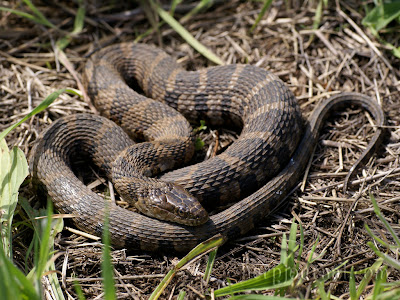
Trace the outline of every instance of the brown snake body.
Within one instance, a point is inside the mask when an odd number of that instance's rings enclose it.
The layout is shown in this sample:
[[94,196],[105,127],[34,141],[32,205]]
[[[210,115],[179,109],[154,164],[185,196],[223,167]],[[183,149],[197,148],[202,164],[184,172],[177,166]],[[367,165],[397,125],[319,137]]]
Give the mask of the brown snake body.
[[[74,214],[77,227],[92,233],[101,234],[105,215],[109,212],[110,231],[112,243],[119,246],[155,251],[172,249],[178,251],[187,251],[201,241],[221,232],[228,239],[244,234],[265,216],[273,212],[297,183],[303,172],[317,140],[318,133],[328,113],[339,106],[353,104],[363,107],[374,117],[377,127],[374,137],[355,165],[366,159],[380,142],[382,126],[385,120],[381,107],[370,98],[356,93],[345,93],[331,97],[316,108],[301,134],[301,114],[294,96],[279,79],[263,69],[245,65],[234,65],[210,68],[195,72],[184,71],[163,51],[149,46],[133,44],[120,44],[103,49],[88,61],[84,75],[85,85],[98,110],[104,115],[123,127],[133,137],[150,141],[143,146],[135,145],[121,129],[112,122],[101,117],[84,114],[80,114],[59,119],[44,132],[36,145],[31,158],[32,176],[44,185],[60,212]],[[105,202],[103,198],[91,191],[79,181],[70,169],[70,160],[79,151],[87,152],[109,175],[117,153],[123,152],[129,146],[142,153],[142,148],[150,148],[152,154],[144,159],[150,162],[156,160],[155,168],[160,172],[187,162],[193,152],[190,125],[173,110],[161,103],[137,94],[126,83],[134,85],[133,76],[147,96],[166,103],[181,112],[191,121],[204,119],[213,124],[219,125],[224,121],[243,128],[238,139],[224,152],[209,160],[199,164],[182,168],[162,175],[161,181],[173,182],[184,187],[205,205],[218,200],[219,204],[225,204],[230,200],[243,199],[221,212],[214,215],[203,225],[191,227],[153,219]],[[115,176],[124,193],[129,194],[136,187],[131,184],[125,185],[128,175]],[[171,160],[168,155],[163,156],[172,144],[179,149],[177,160]],[[154,175],[153,171],[142,166],[144,174]],[[131,158],[126,158],[128,170]]]

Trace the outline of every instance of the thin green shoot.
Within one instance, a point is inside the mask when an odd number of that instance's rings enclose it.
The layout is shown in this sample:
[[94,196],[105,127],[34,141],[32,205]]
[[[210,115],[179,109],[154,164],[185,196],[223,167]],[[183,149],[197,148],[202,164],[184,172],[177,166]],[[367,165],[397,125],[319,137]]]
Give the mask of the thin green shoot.
[[[212,5],[212,1],[208,0],[203,0],[178,21],[182,23],[186,22],[193,16],[200,11]],[[151,34],[155,31],[158,31],[159,28],[165,24],[166,24],[166,22],[162,20],[156,24],[152,24],[152,28],[151,28],[147,30],[143,33],[137,36],[134,41],[135,43],[140,41],[141,40],[145,37]],[[174,16],[175,10],[177,5],[183,1],[181,0],[176,0],[171,3],[171,7],[168,13],[172,16]],[[210,5],[208,5],[208,2],[210,2]],[[150,23],[152,22],[149,19]]]
[[2,11],[9,12],[14,14],[32,21],[36,23],[54,28],[54,26],[52,23],[51,25],[37,17],[31,14],[20,11],[17,10],[4,7],[0,7],[0,11]]
[[312,285],[313,289],[314,288],[319,285],[319,282],[325,282],[330,279],[339,272],[340,272],[340,269],[345,266],[348,262],[348,260],[346,260],[343,262],[338,266],[320,278],[314,283]]
[[13,265],[9,258],[6,257],[1,240],[0,241],[0,273],[7,282],[7,288],[0,291],[1,299],[41,299],[42,291],[42,276],[48,276],[55,297],[60,300],[64,299],[54,268],[54,261],[55,259],[53,247],[54,243],[54,236],[63,228],[59,226],[63,219],[59,219],[53,227],[51,217],[51,205],[47,210],[47,218],[39,220],[44,224],[44,230],[40,229],[39,223],[35,227],[33,242],[36,246],[36,253],[34,261],[34,267],[27,276],[21,271]]
[[40,210],[34,210],[25,198],[20,198],[20,204],[31,221],[34,232],[33,240],[29,248],[30,249],[34,248],[34,267],[27,276],[27,278],[34,282],[37,290],[39,291],[41,286],[41,279],[44,274],[48,274],[48,279],[50,283],[56,299],[64,299],[60,284],[56,274],[54,260],[61,254],[55,254],[54,249],[54,241],[55,237],[63,228],[63,218],[53,218],[52,211],[52,203],[50,198],[48,198],[47,210],[42,209]]
[[[317,30],[320,26],[321,21],[322,17],[323,7],[324,5],[327,6],[327,0],[319,0],[315,13],[314,18],[312,29],[315,30]],[[306,47],[308,47],[314,40],[315,36],[314,32],[310,37],[307,43]]]
[[288,246],[288,253],[290,260],[287,261],[287,266],[291,268],[294,268],[295,266],[294,254],[299,248],[299,247],[296,243],[297,228],[297,224],[293,218],[289,235]]
[[45,25],[52,28],[55,28],[55,26],[49,21],[47,19],[36,7],[30,0],[23,0],[25,3],[31,10],[43,23]]
[[287,243],[287,239],[286,234],[284,234],[282,235],[281,248],[280,259],[280,263],[286,266],[288,265],[288,258]]
[[399,247],[400,249],[400,240],[393,229],[387,221],[383,215],[379,207],[375,198],[372,194],[370,194],[370,198],[372,202],[374,209],[374,211],[375,213],[384,225],[391,235],[396,243],[397,247]]
[[321,21],[322,17],[323,5],[325,1],[325,5],[327,5],[326,1],[324,0],[320,0],[318,3],[318,5],[315,14],[313,23],[313,27],[311,27],[315,30],[317,30],[320,26]]
[[378,295],[376,298],[378,300],[389,300],[400,299],[400,289],[398,288],[383,293],[383,294]]
[[207,128],[205,120],[200,120],[200,125],[194,129],[195,133],[206,130]]
[[183,290],[181,290],[177,298],[177,300],[184,300],[186,295],[186,292]]
[[280,263],[279,265],[264,273],[258,276],[245,281],[239,282],[219,289],[214,292],[214,296],[218,297],[230,295],[236,293],[248,291],[267,290],[276,289],[289,286],[293,283],[294,274],[291,268],[286,267],[284,264]]
[[353,267],[352,265],[350,273],[349,285],[350,299],[352,300],[356,300],[359,299],[355,297],[357,297],[356,283],[355,282],[354,265]]
[[[380,259],[380,258],[376,260],[372,266],[363,270],[361,270],[365,272],[364,276],[358,286],[354,300],[355,299],[360,299],[360,298],[362,294],[367,288],[368,284],[371,280],[374,274],[378,274],[377,273],[381,267],[384,260]],[[361,272],[355,272],[353,271],[354,274],[358,274]]]
[[36,114],[37,114],[44,110],[55,100],[63,93],[66,92],[71,94],[80,95],[80,92],[74,89],[70,88],[66,89],[60,89],[52,93],[48,96],[34,109],[18,122],[11,126],[7,128],[2,132],[0,134],[0,140],[1,140],[11,131],[30,118]]
[[317,280],[316,285],[317,285],[317,289],[321,300],[329,300],[331,299],[330,294],[330,292],[326,293],[324,285],[324,281],[320,280]]
[[375,241],[379,243],[386,248],[393,249],[397,249],[398,247],[394,245],[391,245],[373,233],[372,231],[367,224],[365,224],[365,228],[368,233]]
[[169,14],[172,16],[174,16],[175,10],[178,4],[179,4],[183,1],[181,0],[174,0],[171,2],[170,11],[169,9]]
[[107,213],[104,224],[103,229],[103,234],[102,241],[103,239],[102,261],[102,265],[101,263],[102,269],[103,284],[104,292],[104,299],[108,300],[112,300],[116,299],[115,283],[113,276],[114,273],[113,268],[111,261],[110,239],[109,226],[109,217]]
[[267,10],[270,6],[271,5],[273,0],[264,0],[264,3],[262,8],[255,21],[250,30],[251,34],[252,33],[265,14]]
[[387,281],[387,266],[384,266],[378,273],[375,280],[374,284],[374,288],[372,297],[373,299],[377,299],[378,296],[382,294],[384,290],[384,286],[383,286]]
[[179,20],[180,23],[184,23],[186,22],[195,15],[204,10],[209,8],[213,5],[213,1],[211,0],[201,0],[197,5],[184,16]]
[[153,5],[160,18],[162,19],[176,31],[183,39],[197,51],[205,57],[216,64],[220,65],[224,64],[222,60],[193,37],[181,24],[166,11],[162,9],[162,7],[156,3],[152,2],[155,4]]
[[78,35],[83,29],[86,10],[85,9],[85,4],[83,0],[78,0],[79,7],[78,8],[74,22],[74,28],[71,33],[65,32],[50,22],[30,0],[22,0],[28,7],[32,12],[33,14],[28,13],[18,10],[12,9],[5,7],[0,7],[0,11],[4,11],[12,13],[21,17],[25,18],[38,24],[46,26],[50,28],[57,29],[60,31],[65,33],[65,36],[57,40],[56,44],[59,49],[63,49],[68,46],[74,36]]
[[33,13],[34,14],[32,14],[17,10],[4,7],[0,7],[0,11],[6,11],[14,14],[32,21],[39,24],[52,28],[56,28],[56,26],[49,21],[48,20],[35,6],[31,1],[27,0],[23,0],[25,3]]
[[221,235],[217,235],[203,242],[198,245],[193,249],[174,266],[165,276],[160,283],[153,292],[149,298],[149,300],[154,300],[159,298],[165,289],[177,272],[187,264],[192,261],[199,258],[209,252],[220,246],[224,243],[224,239]]
[[388,255],[378,250],[378,248],[371,242],[367,242],[367,245],[374,251],[376,255],[380,257],[389,265],[398,270],[400,270],[400,261],[399,261]]
[[81,287],[78,281],[76,279],[73,284],[74,284],[74,288],[75,292],[76,293],[79,300],[84,300],[86,299],[84,295]]
[[66,48],[70,43],[75,36],[82,32],[84,25],[85,14],[86,14],[85,4],[83,0],[78,0],[78,8],[74,21],[74,25],[73,29],[71,33],[68,33],[63,37],[58,40],[57,39],[56,45],[59,50],[62,50]]
[[217,252],[217,249],[214,250],[210,252],[208,261],[204,275],[204,277],[203,278],[207,285],[210,279],[211,274],[212,270],[215,260]]
[[157,33],[158,41],[159,44],[161,44],[161,39],[160,35],[159,30],[162,24],[158,21],[158,17],[156,11],[155,7],[154,9],[155,4],[152,0],[148,1],[144,0],[139,0],[141,8],[142,8],[148,20],[152,27],[152,31]]
[[400,281],[396,281],[387,283],[387,266],[385,266],[381,269],[382,262],[395,269],[400,271],[400,261],[386,253],[379,250],[375,243],[377,242],[389,250],[389,253],[393,252],[397,253],[400,248],[399,238],[393,229],[383,215],[374,196],[370,194],[370,198],[374,208],[375,213],[384,225],[386,229],[390,234],[395,242],[395,245],[390,244],[373,234],[370,228],[366,224],[365,227],[370,236],[374,239],[375,242],[367,242],[367,244],[375,253],[379,257],[373,265],[369,268],[368,268],[363,280],[359,286],[357,295],[361,295],[362,291],[366,289],[367,285],[373,274],[377,274],[374,285],[374,289],[372,293],[372,299],[397,299],[400,295]]

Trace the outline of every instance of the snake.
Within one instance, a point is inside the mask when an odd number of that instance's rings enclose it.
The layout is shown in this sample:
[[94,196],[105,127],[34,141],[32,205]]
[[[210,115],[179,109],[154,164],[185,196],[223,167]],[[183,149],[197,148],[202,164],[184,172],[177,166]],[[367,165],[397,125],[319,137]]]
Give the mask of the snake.
[[[175,59],[162,50],[153,46],[128,42],[112,45],[99,50],[88,59],[83,71],[83,82],[87,92],[101,116],[90,114],[76,114],[59,118],[40,135],[31,152],[30,168],[33,181],[44,187],[59,212],[72,215],[76,226],[86,232],[101,236],[104,228],[104,220],[108,218],[111,243],[116,246],[149,251],[188,251],[202,241],[219,234],[228,240],[245,234],[277,209],[297,185],[317,144],[319,134],[326,118],[339,108],[351,105],[359,106],[369,112],[375,121],[373,137],[345,178],[345,186],[350,177],[374,152],[381,142],[385,117],[381,106],[369,96],[352,92],[344,92],[334,95],[317,105],[307,120],[303,120],[298,103],[294,95],[279,78],[267,70],[247,64],[208,67],[197,71],[187,71],[178,64]],[[85,153],[110,177],[123,198],[134,197],[145,212],[154,208],[146,209],[146,197],[157,203],[155,216],[169,210],[174,212],[162,220],[153,217],[125,209],[95,193],[80,181],[71,169],[71,162],[79,153]],[[204,119],[209,125],[235,127],[241,130],[238,138],[221,153],[205,161],[190,165],[190,160],[194,152],[192,124]],[[215,205],[228,205],[225,209],[209,216],[204,209]],[[156,186],[156,192],[144,191],[138,184]],[[188,214],[186,208],[193,219],[185,223]],[[168,195],[161,196],[163,188]],[[131,196],[137,191],[140,196]]]

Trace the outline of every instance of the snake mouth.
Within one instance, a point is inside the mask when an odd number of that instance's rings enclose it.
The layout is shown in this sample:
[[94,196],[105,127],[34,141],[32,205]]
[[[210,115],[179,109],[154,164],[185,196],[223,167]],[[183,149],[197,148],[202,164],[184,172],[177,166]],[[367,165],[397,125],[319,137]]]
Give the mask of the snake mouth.
[[209,217],[207,211],[202,206],[198,200],[189,193],[182,187],[179,185],[171,183],[166,183],[163,189],[150,190],[146,200],[139,200],[134,204],[140,211],[148,216],[158,219],[188,226],[196,226],[201,225],[208,221]]
[[205,223],[209,220],[209,216],[206,210],[202,209],[199,213],[195,215],[188,213],[181,209],[179,209],[177,213],[173,213],[170,211],[157,207],[152,206],[152,212],[158,211],[160,213],[150,216],[157,219],[179,224],[187,226],[199,226]]

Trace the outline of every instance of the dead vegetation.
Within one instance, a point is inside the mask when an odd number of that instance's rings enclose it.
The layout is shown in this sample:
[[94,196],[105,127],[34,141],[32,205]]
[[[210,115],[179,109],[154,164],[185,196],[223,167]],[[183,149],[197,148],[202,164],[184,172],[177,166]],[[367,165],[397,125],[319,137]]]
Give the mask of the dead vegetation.
[[[263,4],[255,1],[234,1],[218,2],[210,9],[194,16],[182,24],[193,36],[227,63],[250,63],[270,70],[286,82],[299,101],[305,118],[317,103],[330,95],[343,91],[358,91],[377,99],[385,111],[387,118],[387,135],[383,146],[352,182],[347,193],[342,192],[343,178],[368,142],[373,130],[373,122],[365,112],[353,107],[339,113],[329,120],[321,136],[305,181],[298,184],[304,187],[304,191],[296,190],[280,213],[269,217],[255,230],[238,240],[229,242],[219,250],[209,286],[205,286],[201,278],[206,262],[205,257],[193,264],[175,278],[164,295],[166,299],[184,289],[188,292],[188,299],[200,298],[209,290],[225,285],[227,279],[235,282],[256,276],[279,263],[281,235],[288,233],[292,217],[303,224],[305,237],[304,264],[315,241],[319,240],[316,252],[319,257],[310,268],[307,279],[297,292],[307,298],[313,298],[312,282],[346,260],[345,270],[366,268],[372,265],[376,257],[365,242],[372,240],[363,227],[365,223],[379,234],[382,228],[373,211],[369,193],[374,194],[389,223],[399,232],[400,169],[399,164],[400,140],[400,106],[399,61],[361,25],[362,10],[355,1],[329,1],[329,6],[324,8],[318,30],[312,29],[317,3],[305,1],[275,1],[251,35],[249,31]],[[77,88],[77,81],[61,63],[54,49],[55,41],[71,29],[76,7],[68,1],[37,3],[39,10],[60,28],[50,29],[9,13],[0,12],[0,131],[17,121],[54,90],[67,87]],[[108,44],[133,40],[151,27],[143,11],[134,4],[113,2],[109,7],[100,1],[88,1],[84,29],[64,51],[79,75],[86,58],[95,50]],[[72,281],[78,280],[88,300],[102,297],[100,266],[101,243],[73,233],[66,228],[56,242],[56,249],[63,254],[56,261],[64,292],[69,297],[76,297]],[[117,249],[112,252],[118,298],[139,299],[147,297],[177,260],[176,256]],[[91,111],[87,103],[75,96],[63,94],[51,107],[13,131],[7,138],[8,145],[18,145],[27,155],[38,134],[54,120],[63,115]],[[213,65],[190,47],[175,31],[164,25],[158,30],[142,38],[139,42],[156,44],[177,58],[182,65],[190,69]],[[343,273],[325,283],[332,294],[348,299],[348,276]],[[28,231],[15,237],[15,261],[23,269],[29,235]],[[214,149],[217,140],[220,147],[225,145],[230,133],[212,130],[201,134],[210,149]],[[28,186],[24,186],[22,193],[30,199],[33,206],[41,205]],[[21,5],[20,1],[5,1],[0,4],[14,9]],[[388,279],[399,280],[399,274],[393,271]],[[178,17],[183,13],[178,9],[176,13]],[[129,11],[128,17],[121,15]]]

